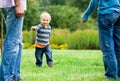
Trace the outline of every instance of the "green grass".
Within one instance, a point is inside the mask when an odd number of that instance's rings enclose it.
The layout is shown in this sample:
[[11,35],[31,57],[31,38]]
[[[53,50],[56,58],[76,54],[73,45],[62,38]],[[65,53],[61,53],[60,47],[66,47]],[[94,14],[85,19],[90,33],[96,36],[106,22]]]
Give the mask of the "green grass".
[[[25,49],[23,50],[22,59],[21,74],[23,81],[109,81],[105,78],[104,73],[104,68],[102,58],[102,54],[100,50],[53,50],[53,55],[54,67],[49,67],[47,66],[45,57],[44,55],[43,66],[41,67],[37,67],[35,66],[35,62],[34,49]],[[117,81],[115,80],[108,80],[111,81]],[[119,81],[120,81],[120,79],[116,80]]]
[[[36,67],[35,64],[34,50],[32,49],[25,49],[27,50],[23,50],[22,60],[21,73],[22,79],[25,81],[108,81],[108,80],[105,79],[104,73],[104,69],[102,59],[102,55],[101,51],[97,50],[53,50],[53,53],[54,67],[51,68],[47,66],[45,57],[44,55],[43,66],[41,67]],[[110,81],[114,81],[115,80],[110,80]]]

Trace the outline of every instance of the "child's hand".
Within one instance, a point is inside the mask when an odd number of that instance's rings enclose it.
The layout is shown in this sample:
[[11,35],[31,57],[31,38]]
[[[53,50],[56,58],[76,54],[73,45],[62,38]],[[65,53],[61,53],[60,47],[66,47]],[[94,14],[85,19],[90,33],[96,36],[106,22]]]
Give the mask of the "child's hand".
[[31,30],[35,30],[34,25],[33,27],[32,25]]

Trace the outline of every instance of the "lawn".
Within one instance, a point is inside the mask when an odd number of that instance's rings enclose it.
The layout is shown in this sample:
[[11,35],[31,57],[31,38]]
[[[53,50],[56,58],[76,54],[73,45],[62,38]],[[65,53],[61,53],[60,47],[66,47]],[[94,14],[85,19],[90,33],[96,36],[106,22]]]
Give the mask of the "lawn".
[[[35,66],[35,62],[34,49],[25,49],[23,50],[22,59],[21,74],[23,81],[109,81],[105,78],[104,74],[104,70],[102,58],[102,54],[100,50],[53,50],[53,53],[54,67],[49,67],[47,66],[45,57],[44,55],[43,66],[41,67],[37,67]],[[111,81],[117,81],[115,80],[108,80]],[[120,81],[120,79],[118,80],[119,81]]]
[[[108,81],[105,78],[104,73],[104,69],[102,59],[102,54],[100,50],[53,50],[53,53],[54,67],[51,67],[53,68],[47,66],[45,57],[44,55],[43,62],[44,62],[42,67],[37,67],[35,66],[34,49],[25,49],[27,50],[23,50],[22,61],[21,71],[21,75],[24,81]],[[113,81],[115,80],[111,80],[109,81]]]

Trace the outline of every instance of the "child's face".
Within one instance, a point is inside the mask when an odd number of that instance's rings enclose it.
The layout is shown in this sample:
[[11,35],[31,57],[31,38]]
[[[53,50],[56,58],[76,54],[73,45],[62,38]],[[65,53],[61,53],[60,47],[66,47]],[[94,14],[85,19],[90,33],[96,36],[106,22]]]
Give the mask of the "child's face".
[[43,15],[41,18],[40,22],[41,20],[41,22],[45,27],[49,25],[50,21],[50,19],[48,15]]

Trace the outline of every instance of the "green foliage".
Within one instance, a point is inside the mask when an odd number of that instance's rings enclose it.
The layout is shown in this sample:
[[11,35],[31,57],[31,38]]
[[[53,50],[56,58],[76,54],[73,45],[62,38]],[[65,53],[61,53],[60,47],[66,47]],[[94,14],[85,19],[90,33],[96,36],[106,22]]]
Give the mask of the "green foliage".
[[54,5],[55,6],[50,6],[46,8],[46,12],[47,11],[51,14],[52,18],[52,20],[51,24],[53,27],[54,28],[67,28],[71,30],[71,31],[75,31],[78,27],[78,24],[80,24],[80,14],[79,16],[80,13],[78,9],[78,8],[68,6]]
[[52,6],[53,5],[64,5],[67,0],[50,0]]
[[28,3],[27,10],[25,16],[24,22],[24,26],[23,30],[30,30],[31,26],[35,25],[41,22],[39,21],[40,19],[40,9],[39,5],[36,1],[32,2],[29,1]]
[[[27,10],[25,14],[24,21],[24,25],[23,30],[30,30],[30,28],[32,25],[36,25],[36,24],[40,23],[39,20],[40,13],[43,11],[49,11],[52,16],[52,20],[51,24],[53,28],[66,28],[71,30],[72,31],[76,30],[77,28],[82,29],[81,23],[80,25],[80,17],[82,12],[83,14],[83,12],[87,7],[89,3],[89,0],[27,0]],[[95,28],[94,22],[90,22],[92,23],[86,23],[85,27],[83,29],[89,28],[88,27],[88,26],[92,28],[93,27]],[[94,19],[96,15],[96,14],[92,13],[94,14]],[[4,26],[4,30],[5,32],[5,28]],[[92,17],[91,20],[93,20]],[[1,23],[1,19],[0,20]],[[1,18],[1,15],[0,17]],[[96,21],[95,22],[96,24]]]
[[[85,28],[95,29],[96,25],[96,24],[93,23],[97,21],[93,20],[94,19],[90,17],[89,20],[89,22],[84,25],[85,26],[84,28],[82,27],[83,25],[81,24],[80,23],[80,18],[83,12],[80,12],[84,10],[82,9],[86,10],[85,9],[82,4],[82,8],[78,9],[80,8],[77,6],[72,6],[72,3],[83,4],[87,4],[88,6],[87,2],[88,4],[88,1],[81,1],[79,2],[75,0],[74,2],[74,0],[70,1],[66,1],[62,0],[64,1],[58,0],[56,1],[52,0],[54,1],[50,0],[31,0],[33,1],[28,1],[28,5],[27,10],[25,16],[24,22],[24,26],[23,30],[30,30],[30,27],[33,25],[35,25],[41,22],[39,21],[40,13],[43,11],[47,11],[51,14],[52,18],[52,20],[50,24],[51,24],[52,28],[66,28],[71,30],[69,31],[75,31],[76,29],[87,29]],[[65,4],[70,4],[68,5]],[[61,3],[62,2],[64,3]]]
[[[86,10],[89,5],[90,0],[67,0],[66,3],[66,5],[68,5],[72,7],[77,7],[78,8],[83,12]],[[91,15],[93,18],[97,18],[97,7]]]
[[46,6],[45,5],[44,10],[41,9],[43,8],[39,5],[43,3],[41,2],[38,4],[37,2],[39,1],[34,1],[34,3],[29,2],[28,6],[28,10],[26,12],[25,18],[24,23],[25,21],[24,26],[24,30],[30,30],[30,27],[33,25],[35,25],[41,22],[39,22],[39,17],[41,12],[44,11],[48,11],[51,15],[52,16],[52,20],[51,22],[52,28],[67,28],[71,30],[71,31],[75,31],[79,26],[80,22],[80,15],[79,15],[80,13],[78,9],[78,8],[68,6],[54,5],[50,6]]
[[[96,30],[82,30],[84,31],[78,30],[74,32],[71,32],[67,29],[53,29],[51,33],[50,44],[51,44],[53,48],[60,49],[64,48],[67,49],[67,48],[70,49],[99,49],[98,33]],[[33,45],[35,41],[35,39],[36,33],[32,31],[24,31],[23,34],[23,38],[24,48],[31,48],[35,47]]]
[[88,21],[85,23],[81,23],[79,27],[80,30],[84,30],[89,29],[97,30],[97,24],[96,20],[90,17],[89,17]]
[[88,5],[90,0],[67,0],[66,3],[67,5],[76,7],[83,11],[83,10],[87,8]]
[[71,49],[99,49],[99,46],[98,33],[96,30],[82,30],[84,31],[78,30],[74,32],[71,32],[65,29],[63,30],[60,29],[56,30],[58,29],[53,29],[52,31],[50,43],[53,44],[59,44],[57,45],[66,44],[64,43],[68,44],[68,48]]
[[31,31],[23,31],[23,45],[24,43],[23,48],[27,49],[25,48],[29,48],[34,44],[35,40],[35,32]]
[[99,49],[99,44],[98,35],[97,31],[93,30],[85,30],[83,31],[80,30],[73,32],[69,38],[70,41],[68,41],[68,45],[70,46],[67,46],[71,49]]
[[[60,34],[62,34],[57,36],[57,33],[55,34],[53,33],[53,36],[51,35],[52,36],[51,41],[51,42],[59,45],[67,43],[71,45],[69,45],[70,47],[68,48],[75,49],[75,48],[77,49],[81,49],[81,46],[80,48],[78,47],[80,46],[76,47],[77,45],[72,47],[71,43],[67,41],[71,41],[72,39],[67,40],[69,39],[67,38],[71,38],[67,35],[71,33],[70,31],[74,31],[78,29],[82,30],[89,29],[93,29],[97,30],[97,24],[95,20],[91,17],[89,17],[89,19],[87,23],[85,24],[81,24],[80,21],[80,16],[81,16],[83,12],[80,12],[86,9],[88,5],[89,1],[90,0],[27,0],[28,3],[27,8],[27,9],[24,20],[24,24],[23,31],[24,29],[26,33],[23,35],[23,39],[24,45],[25,48],[29,48],[33,43],[35,39],[34,37],[32,38],[33,34],[31,33],[29,33],[31,26],[39,24],[41,22],[39,21],[40,13],[43,11],[47,11],[51,14],[52,18],[52,19],[51,23],[50,23],[53,29],[55,28],[68,29],[69,32],[65,33],[65,35],[63,35],[65,31],[60,32]],[[90,48],[99,48],[94,46],[93,46],[91,47],[87,47]],[[4,36],[5,34],[5,26],[4,28]],[[55,30],[55,31],[52,32],[58,31],[57,32],[59,32],[60,31]],[[70,34],[72,35],[74,33]],[[76,40],[78,41],[77,38]],[[32,36],[30,36],[31,34]],[[78,44],[79,45],[79,41]],[[0,17],[1,18],[1,15]],[[0,21],[1,23],[1,20]]]
[[57,45],[65,44],[66,43],[66,39],[69,37],[70,31],[67,29],[53,29],[51,33],[50,43],[53,44],[59,44]]

